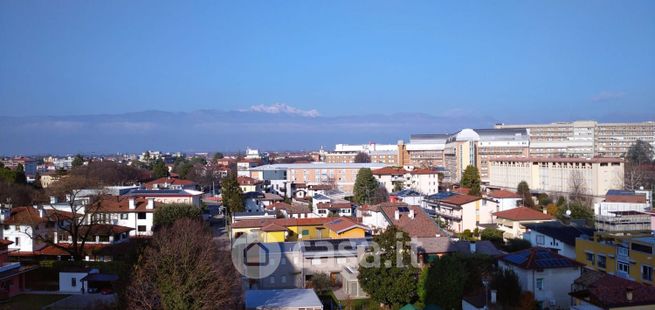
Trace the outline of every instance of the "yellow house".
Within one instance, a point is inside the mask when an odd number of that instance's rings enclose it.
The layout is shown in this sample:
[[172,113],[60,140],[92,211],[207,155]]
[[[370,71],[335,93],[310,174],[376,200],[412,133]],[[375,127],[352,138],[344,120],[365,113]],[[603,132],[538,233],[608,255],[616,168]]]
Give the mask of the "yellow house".
[[639,282],[652,285],[655,284],[653,270],[655,267],[654,251],[655,245],[655,237],[650,236],[606,237],[596,234],[593,239],[588,240],[584,239],[576,239],[576,260],[584,264],[591,269],[604,272]]
[[367,228],[346,217],[338,218],[292,218],[276,219],[248,220],[238,221],[232,225],[231,234],[232,238],[237,238],[242,235],[251,233],[257,235],[262,242],[280,242],[298,240],[329,239],[354,238],[364,238],[366,233]]

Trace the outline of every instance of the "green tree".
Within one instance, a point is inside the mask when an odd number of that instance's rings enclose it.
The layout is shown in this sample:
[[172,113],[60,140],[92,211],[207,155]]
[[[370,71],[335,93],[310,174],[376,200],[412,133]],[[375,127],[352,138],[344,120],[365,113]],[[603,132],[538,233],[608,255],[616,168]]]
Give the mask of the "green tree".
[[404,189],[403,182],[398,181],[400,182],[394,182],[394,185],[393,192],[398,192],[403,190]]
[[461,180],[459,184],[463,187],[469,188],[469,195],[479,196],[481,191],[481,186],[480,188],[481,182],[479,172],[477,168],[472,165],[466,167]]
[[429,268],[423,268],[420,273],[419,276],[417,286],[417,293],[420,305],[422,306],[421,308],[425,307],[426,300],[427,296],[426,285],[428,280],[429,274]]
[[176,204],[165,204],[157,207],[154,214],[154,225],[159,228],[172,225],[175,222],[180,219],[186,218],[193,219],[199,219],[201,215],[201,209],[196,207],[192,205]]
[[354,196],[354,202],[361,204],[370,204],[375,202],[373,201],[379,186],[377,181],[369,168],[362,168],[358,172],[354,186],[353,192]]
[[330,279],[328,275],[326,273],[320,272],[313,275],[312,276],[310,282],[311,287],[313,288],[318,295],[322,295],[329,291],[331,287]]
[[14,183],[19,184],[27,184],[27,179],[25,174],[23,165],[19,163],[16,168],[15,171],[15,176]]
[[426,304],[434,304],[438,305],[443,309],[460,309],[462,297],[464,292],[468,275],[468,271],[465,264],[458,255],[448,255],[437,258],[429,269],[428,278],[425,285],[427,294]]
[[653,162],[655,155],[652,144],[642,140],[637,140],[629,149],[627,153],[626,158],[630,163],[638,165],[647,164]]
[[566,215],[566,211],[571,210],[570,219],[583,219],[590,223],[593,222],[594,214],[593,210],[580,202],[570,202],[570,203],[560,206],[557,213],[557,218],[561,220],[567,219]]
[[503,244],[503,233],[501,230],[494,228],[485,228],[480,234],[480,239],[483,240],[488,240],[498,247],[502,246]]
[[564,206],[567,202],[566,198],[562,196],[558,197],[556,204],[559,207]]
[[157,178],[166,177],[169,175],[167,166],[165,165],[164,161],[160,158],[159,158],[153,163],[152,170],[152,174],[153,178]]
[[529,186],[526,181],[522,181],[518,184],[517,189],[517,193],[520,195],[523,202],[524,206],[532,208],[536,207],[535,206]]
[[517,276],[511,269],[506,269],[495,272],[490,285],[491,288],[497,290],[497,302],[507,308],[512,308],[518,306],[520,302],[521,292],[521,287]]
[[223,204],[226,210],[230,213],[238,212],[242,212],[245,208],[243,200],[243,194],[241,189],[238,183],[236,174],[231,173],[221,181],[221,195]]
[[216,152],[213,156],[213,161],[215,162],[220,159],[223,159],[224,158],[224,154],[220,152]]
[[73,168],[82,166],[84,163],[84,159],[81,154],[76,154],[71,163],[71,165]]
[[391,226],[380,235],[376,235],[373,239],[375,243],[379,246],[379,252],[375,253],[370,253],[363,258],[364,261],[360,263],[358,279],[363,290],[373,299],[386,305],[395,305],[405,304],[411,302],[416,299],[417,285],[416,278],[419,270],[411,264],[411,251],[410,238],[408,234],[399,230],[395,227]]

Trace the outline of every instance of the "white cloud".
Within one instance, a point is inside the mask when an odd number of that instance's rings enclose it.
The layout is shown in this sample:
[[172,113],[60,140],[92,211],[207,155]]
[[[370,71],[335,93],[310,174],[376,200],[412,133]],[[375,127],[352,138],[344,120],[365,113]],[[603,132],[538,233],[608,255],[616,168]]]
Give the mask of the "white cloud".
[[247,111],[253,112],[257,112],[275,114],[283,113],[286,114],[293,114],[302,116],[307,117],[317,117],[321,114],[315,109],[307,110],[302,110],[288,105],[286,104],[276,103],[269,105],[259,105],[251,106]]
[[609,101],[622,98],[625,96],[625,92],[619,91],[601,91],[596,95],[591,97],[591,101],[594,102],[600,102]]

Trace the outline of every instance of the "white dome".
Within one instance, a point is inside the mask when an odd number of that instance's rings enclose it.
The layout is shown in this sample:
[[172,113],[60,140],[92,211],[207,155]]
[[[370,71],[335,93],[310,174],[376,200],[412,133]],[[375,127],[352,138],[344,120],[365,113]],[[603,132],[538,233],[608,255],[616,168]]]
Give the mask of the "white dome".
[[456,141],[479,141],[480,139],[479,135],[472,129],[468,128],[461,130],[456,136]]

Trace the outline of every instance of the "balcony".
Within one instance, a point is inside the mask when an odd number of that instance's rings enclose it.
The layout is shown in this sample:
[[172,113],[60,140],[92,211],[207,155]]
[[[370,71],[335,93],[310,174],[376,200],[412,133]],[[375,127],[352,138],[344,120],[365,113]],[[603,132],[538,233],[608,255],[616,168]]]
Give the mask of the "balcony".
[[611,232],[643,231],[649,231],[651,228],[650,215],[646,214],[632,214],[628,215],[624,215],[616,216],[612,215],[606,216],[595,216],[595,226],[598,231]]

